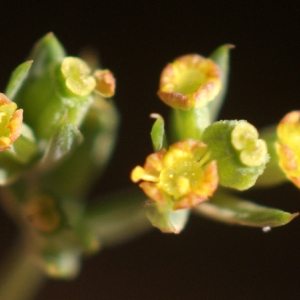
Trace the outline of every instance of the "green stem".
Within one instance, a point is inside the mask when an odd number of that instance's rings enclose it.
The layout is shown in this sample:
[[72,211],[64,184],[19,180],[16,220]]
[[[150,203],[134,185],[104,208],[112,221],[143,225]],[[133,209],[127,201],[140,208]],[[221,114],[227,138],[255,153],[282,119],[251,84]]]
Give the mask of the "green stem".
[[147,220],[145,210],[142,204],[146,201],[146,196],[138,189],[135,188],[107,195],[107,197],[101,197],[101,202],[93,205],[87,209],[84,222],[99,238],[101,242],[104,246],[113,246],[126,241],[146,232],[152,228],[150,222]]
[[181,140],[188,138],[192,138],[198,140],[200,140],[203,131],[210,123],[210,118],[209,111],[206,106],[201,108],[188,110],[189,111],[185,111],[178,109],[173,109],[171,112],[171,123],[172,143]]
[[11,300],[28,300],[33,299],[45,281],[46,278],[42,270],[38,265],[33,255],[27,251],[24,245],[19,240],[13,247],[5,259],[2,265],[0,288],[0,299]]

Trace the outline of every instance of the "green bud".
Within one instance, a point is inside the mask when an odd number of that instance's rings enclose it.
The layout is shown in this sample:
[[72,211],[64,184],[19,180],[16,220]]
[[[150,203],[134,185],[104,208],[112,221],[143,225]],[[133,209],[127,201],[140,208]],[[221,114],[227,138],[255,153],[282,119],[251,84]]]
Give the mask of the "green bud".
[[258,138],[258,133],[255,127],[245,121],[220,121],[214,123],[205,129],[202,138],[203,142],[207,144],[212,160],[217,160],[218,169],[220,184],[226,187],[230,187],[240,190],[244,190],[249,188],[255,184],[257,178],[264,171],[265,165],[269,159],[266,143],[262,140]]

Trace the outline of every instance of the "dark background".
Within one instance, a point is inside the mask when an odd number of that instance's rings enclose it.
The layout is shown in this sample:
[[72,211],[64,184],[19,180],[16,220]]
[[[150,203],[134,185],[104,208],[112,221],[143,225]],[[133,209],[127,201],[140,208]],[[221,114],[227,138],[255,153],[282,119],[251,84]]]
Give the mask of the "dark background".
[[[35,1],[1,1],[0,42],[0,90],[4,89],[9,75],[16,65],[24,61],[34,42],[49,31],[53,31],[65,46],[70,55],[76,55],[83,46],[92,45],[100,51],[103,66],[112,69],[117,79],[117,92],[115,100],[122,116],[119,142],[109,169],[99,184],[102,193],[130,186],[129,173],[133,166],[142,163],[151,150],[149,132],[152,122],[148,117],[151,112],[159,112],[167,116],[168,109],[158,99],[156,95],[160,73],[165,64],[180,55],[197,52],[206,56],[222,43],[231,43],[237,46],[232,52],[231,75],[228,96],[220,117],[228,119],[245,119],[259,127],[278,122],[287,111],[300,108],[299,61],[300,14],[298,1],[236,1],[232,0],[222,1],[100,1],[47,1],[41,2]],[[300,284],[300,220],[297,219],[287,226],[264,233],[258,229],[227,226],[193,216],[181,235],[163,235],[157,230],[119,247],[105,250],[84,262],[80,276],[72,282],[49,281],[37,297],[42,300],[147,299],[298,299]],[[300,210],[300,192],[290,184],[270,190],[246,192],[247,197],[259,202],[293,212]],[[1,255],[9,248],[17,229],[2,211],[0,217]]]

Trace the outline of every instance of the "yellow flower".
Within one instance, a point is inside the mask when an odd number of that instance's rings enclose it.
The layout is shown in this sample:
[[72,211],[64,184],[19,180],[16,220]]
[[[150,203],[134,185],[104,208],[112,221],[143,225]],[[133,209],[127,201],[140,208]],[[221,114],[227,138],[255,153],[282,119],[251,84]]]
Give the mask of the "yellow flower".
[[268,158],[267,146],[265,141],[258,138],[259,136],[257,129],[252,125],[244,121],[240,121],[234,128],[231,133],[231,143],[235,150],[239,151],[239,158],[241,162],[245,165],[249,167],[257,167],[262,165],[266,163],[266,159]]
[[218,177],[216,161],[208,162],[207,146],[202,142],[191,139],[187,139],[182,141],[175,143],[170,146],[168,152],[164,149],[149,155],[146,160],[144,167],[138,166],[134,168],[131,174],[131,178],[133,182],[143,181],[139,185],[148,197],[156,202],[170,204],[174,210],[185,208],[194,207],[203,202],[208,201],[215,191],[218,184]]
[[190,54],[177,58],[173,63],[169,63],[164,69],[161,75],[160,82],[160,87],[158,93],[160,99],[173,108],[187,110],[194,108],[199,108],[205,106],[210,101],[214,99],[221,89],[220,74],[220,69],[213,61],[196,54]]
[[78,96],[86,96],[90,94],[94,89],[96,85],[96,81],[94,77],[90,75],[91,71],[88,65],[82,60],[78,58],[74,57],[66,57],[62,62],[61,71],[65,79],[65,83],[67,88],[74,94]]
[[21,109],[17,110],[17,105],[6,97],[4,94],[0,93],[0,151],[7,149],[9,149],[11,145],[20,135],[23,117],[23,110]]
[[277,128],[278,143],[277,141],[276,146],[277,153],[279,157],[279,165],[289,180],[290,180],[300,189],[300,111],[292,111],[286,115],[280,122]]

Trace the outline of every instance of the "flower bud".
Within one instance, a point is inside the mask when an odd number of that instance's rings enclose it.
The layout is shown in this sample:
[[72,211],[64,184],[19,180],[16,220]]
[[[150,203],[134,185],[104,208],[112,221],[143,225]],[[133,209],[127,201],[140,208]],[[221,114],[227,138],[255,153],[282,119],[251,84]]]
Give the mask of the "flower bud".
[[245,121],[220,121],[214,123],[206,128],[202,137],[203,142],[207,144],[212,159],[217,161],[220,184],[224,186],[234,188],[240,190],[244,190],[249,188],[254,185],[258,176],[262,174],[266,163],[269,159],[266,143],[262,140],[258,138],[258,133],[255,127]]

